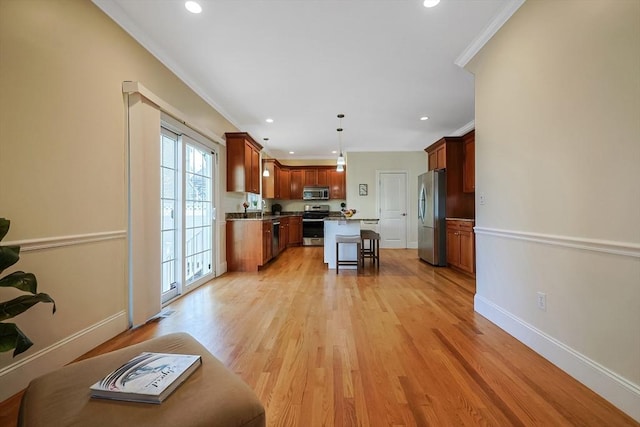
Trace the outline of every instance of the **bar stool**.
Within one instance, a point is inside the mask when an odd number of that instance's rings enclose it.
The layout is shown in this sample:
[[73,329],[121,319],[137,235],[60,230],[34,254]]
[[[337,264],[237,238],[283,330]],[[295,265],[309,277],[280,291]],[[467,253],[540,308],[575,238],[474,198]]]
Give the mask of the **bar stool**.
[[379,246],[380,234],[372,230],[361,230],[360,235],[362,243],[361,253],[361,257],[362,266],[364,267],[365,258],[370,258],[373,264],[379,267]]
[[[339,274],[339,265],[353,265],[357,266],[357,270],[360,270],[360,265],[362,257],[361,244],[361,237],[358,235],[335,235],[336,245],[336,274]],[[341,260],[339,248],[340,248],[340,244],[356,244],[357,249],[356,254],[356,260]]]

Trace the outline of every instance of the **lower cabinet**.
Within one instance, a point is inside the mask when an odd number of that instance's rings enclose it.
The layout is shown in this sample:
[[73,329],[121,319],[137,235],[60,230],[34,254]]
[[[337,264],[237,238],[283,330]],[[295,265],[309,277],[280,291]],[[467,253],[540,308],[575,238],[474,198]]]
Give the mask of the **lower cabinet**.
[[[226,223],[226,248],[227,268],[228,272],[239,271],[257,271],[259,267],[266,265],[274,256],[273,249],[273,221],[269,219],[240,219],[236,220],[228,219]],[[283,216],[279,218],[280,224],[278,230],[279,235],[278,252],[282,251],[289,246],[302,244],[302,216]]]
[[475,274],[475,238],[473,230],[474,221],[446,220],[447,240],[447,263],[452,266],[471,274]]
[[280,217],[279,236],[279,252],[283,251],[287,247],[289,238],[289,217]]
[[263,265],[270,261],[273,256],[272,245],[273,240],[272,231],[273,226],[271,221],[262,221],[262,261],[261,265]]
[[302,224],[302,216],[293,216],[289,218],[288,243],[289,246],[302,245],[303,241]]
[[263,265],[271,259],[271,231],[272,223],[269,219],[264,221],[257,219],[255,220],[227,220],[226,225],[226,245],[227,267],[227,271],[257,271],[259,266]]

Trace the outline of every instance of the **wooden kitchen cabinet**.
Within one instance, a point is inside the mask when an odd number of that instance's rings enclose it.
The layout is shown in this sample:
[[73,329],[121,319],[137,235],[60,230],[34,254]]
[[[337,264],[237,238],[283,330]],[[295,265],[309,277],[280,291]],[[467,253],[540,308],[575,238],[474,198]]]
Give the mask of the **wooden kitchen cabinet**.
[[322,186],[327,186],[329,185],[329,181],[328,176],[329,170],[327,169],[318,169],[317,172],[317,185]]
[[446,220],[447,248],[447,263],[452,266],[473,275],[475,274],[475,238],[473,230],[474,221]]
[[280,163],[274,159],[265,159],[263,162],[263,170],[269,170],[269,177],[262,176],[262,199],[273,198],[281,199],[281,180],[282,172]]
[[446,144],[442,143],[431,151],[428,151],[428,170],[445,169],[446,167]]
[[273,236],[272,235],[272,228],[273,226],[271,221],[263,221],[262,224],[262,261],[261,265],[265,265],[266,263],[270,261],[273,256],[272,249]]
[[304,186],[329,186],[328,175],[328,167],[316,167],[318,168],[310,167],[304,167]]
[[463,152],[464,137],[444,137],[434,143],[425,149],[428,156],[428,166],[429,170],[440,169],[446,169],[446,200],[445,205],[446,217],[451,218],[475,218],[475,198],[473,193],[465,192],[463,186],[463,169],[464,165]]
[[346,199],[346,171],[341,172],[337,172],[333,166],[303,166],[291,167],[280,164],[278,160],[274,159],[265,159],[263,168],[269,170],[271,177],[263,177],[263,198],[267,198],[299,200],[303,200],[303,188],[306,186],[325,186],[330,188],[330,199]]
[[228,271],[257,271],[259,266],[265,265],[272,257],[272,221],[250,220],[230,220],[226,222],[226,245],[227,267]]
[[289,236],[289,217],[280,217],[279,236],[279,252],[283,251],[288,246]]
[[330,193],[330,199],[346,199],[346,177],[345,179],[346,169],[342,172],[339,172],[334,169],[329,169],[328,172],[329,187]]
[[463,136],[463,191],[467,193],[475,193],[475,131],[472,131]]
[[255,141],[248,133],[241,132],[225,133],[227,148],[227,191],[236,192],[248,192],[258,194],[260,193],[260,182],[261,174],[260,153],[263,147]]
[[303,241],[302,224],[302,216],[293,216],[289,218],[288,242],[288,246],[301,245]]
[[291,171],[283,167],[280,171],[280,199],[291,199],[291,184],[290,175]]
[[304,169],[304,186],[313,186],[318,185],[318,170],[314,168],[306,168],[308,169]]
[[303,173],[303,169],[291,169],[290,174],[290,199],[303,199],[303,178],[304,180]]

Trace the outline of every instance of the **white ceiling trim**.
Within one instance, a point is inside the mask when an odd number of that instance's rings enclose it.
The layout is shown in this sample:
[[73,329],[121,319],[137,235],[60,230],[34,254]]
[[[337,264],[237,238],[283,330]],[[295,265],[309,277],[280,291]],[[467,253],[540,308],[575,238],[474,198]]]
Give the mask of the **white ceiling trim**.
[[471,131],[475,129],[475,120],[472,120],[458,129],[453,132],[451,136],[462,136]]
[[118,25],[122,28],[135,40],[154,56],[199,96],[234,126],[238,129],[240,128],[235,119],[219,105],[206,95],[205,91],[201,89],[184,69],[174,62],[168,54],[148,37],[148,35],[137,26],[122,9],[117,3],[109,0],[91,0]]
[[485,28],[458,57],[454,62],[459,67],[464,68],[468,63],[484,46],[493,36],[511,17],[520,7],[527,0],[511,0],[496,17],[495,19],[488,24]]

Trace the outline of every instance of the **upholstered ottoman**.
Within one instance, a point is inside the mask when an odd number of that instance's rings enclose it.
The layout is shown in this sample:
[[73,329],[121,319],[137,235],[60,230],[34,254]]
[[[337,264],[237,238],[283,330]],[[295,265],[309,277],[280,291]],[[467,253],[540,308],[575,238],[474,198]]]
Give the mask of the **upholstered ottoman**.
[[[215,426],[235,426],[262,427],[266,424],[264,408],[252,390],[238,377],[227,369],[197,341],[185,332],[164,336],[66,366],[32,381],[23,396],[19,417],[19,426]],[[202,365],[161,404],[138,403],[90,398],[89,387],[110,372],[143,351],[171,353],[197,354],[202,356]]]

